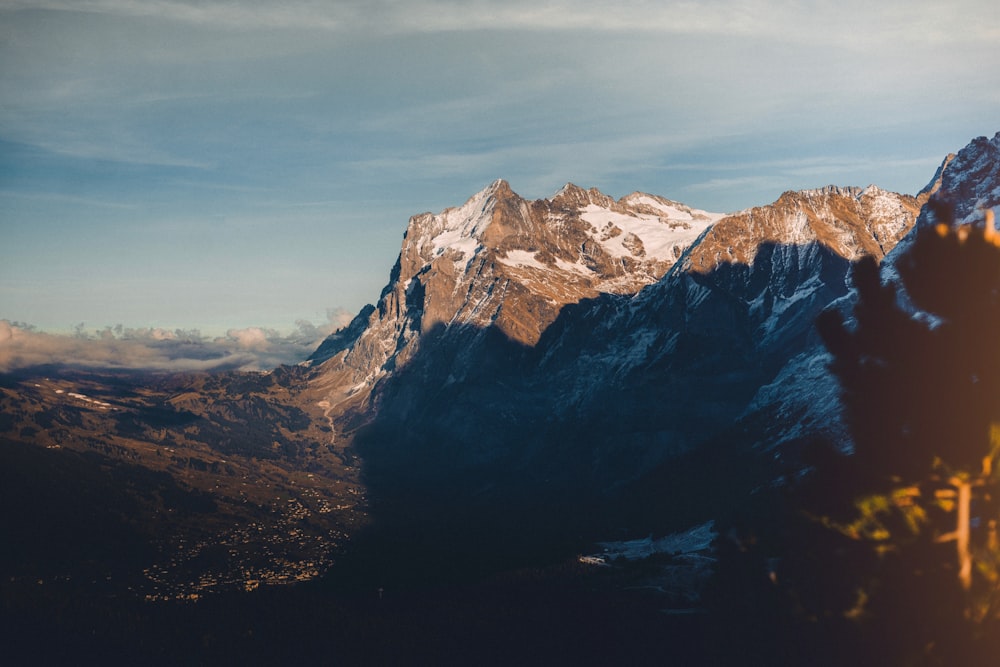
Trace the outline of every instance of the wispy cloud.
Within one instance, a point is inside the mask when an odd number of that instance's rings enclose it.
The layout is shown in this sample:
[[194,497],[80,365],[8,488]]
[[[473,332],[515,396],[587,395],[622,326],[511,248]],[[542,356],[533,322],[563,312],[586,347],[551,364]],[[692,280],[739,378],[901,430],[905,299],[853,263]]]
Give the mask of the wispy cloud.
[[7,189],[0,189],[0,199],[6,198],[35,201],[50,202],[56,201],[76,206],[92,207],[117,210],[135,210],[139,207],[134,204],[111,200],[91,197],[74,196],[58,192],[26,192]]
[[[227,326],[289,321],[331,299],[356,308],[378,296],[408,214],[454,206],[498,176],[527,198],[549,196],[568,180],[618,197],[636,189],[660,194],[712,211],[734,210],[771,201],[783,190],[837,182],[913,192],[927,182],[941,156],[979,134],[995,132],[1000,5],[993,0],[886,0],[809,0],[335,0],[0,0],[0,178],[3,182],[0,225],[18,236],[0,245],[4,316],[55,326],[62,322],[170,322],[225,331]],[[225,267],[255,267],[240,284],[219,277]],[[873,162],[882,154],[911,159],[930,154],[925,164]],[[248,352],[232,340],[226,349],[234,355]]]
[[295,29],[330,30],[342,27],[342,22],[336,18],[335,6],[331,3],[301,2],[280,3],[264,2],[185,2],[166,0],[10,0],[0,4],[1,9],[39,9],[150,18],[216,28],[244,29]]
[[83,137],[65,137],[61,139],[40,139],[33,145],[40,149],[63,156],[87,160],[97,160],[129,165],[168,167],[201,170],[211,169],[213,165],[210,161],[183,158],[138,142],[114,141],[97,141]]
[[742,189],[746,189],[750,188],[755,189],[768,188],[780,184],[781,180],[772,176],[739,176],[741,177],[723,178],[714,178],[688,185],[687,189],[693,191],[708,191]]
[[155,135],[133,126],[120,114],[121,95],[109,93],[96,111],[92,108],[87,113],[83,109],[90,103],[67,100],[61,104],[48,100],[37,104],[29,103],[20,108],[0,107],[0,135],[38,153],[84,160],[95,160],[130,165],[205,170],[214,167],[212,161],[202,156],[195,159],[178,154],[169,147],[156,146]]
[[715,173],[755,172],[751,175],[736,177],[715,177],[703,183],[695,183],[687,186],[694,189],[730,184],[746,184],[766,182],[760,173],[772,174],[768,180],[787,180],[789,176],[821,176],[838,177],[844,174],[854,174],[874,170],[890,170],[915,167],[933,170],[941,161],[943,156],[928,156],[917,158],[875,158],[844,155],[840,156],[815,156],[762,160],[742,160],[712,163],[675,163],[665,166],[663,170],[684,172],[697,170]]
[[930,0],[872,3],[861,0],[817,0],[809,2],[762,0],[666,0],[635,0],[623,2],[607,0],[569,0],[541,3],[528,0],[469,2],[462,0],[422,0],[403,3],[392,2],[378,3],[383,12],[382,27],[398,31],[534,30],[598,32],[631,32],[729,37],[753,37],[804,43],[834,43],[861,48],[881,47],[894,41],[912,43],[995,40],[1000,33],[994,21],[969,21],[969,16],[996,16],[996,5],[990,0],[960,0],[947,4]]
[[947,42],[958,39],[990,41],[1000,36],[995,20],[970,21],[968,17],[996,15],[993,0],[956,0],[950,3],[924,1],[876,3],[849,0],[802,2],[765,0],[654,1],[562,0],[540,3],[528,0],[408,0],[363,0],[332,2],[294,0],[289,2],[229,1],[187,2],[178,0],[7,0],[0,2],[0,10],[41,9],[148,18],[217,29],[242,30],[310,30],[350,32],[361,29],[375,34],[494,30],[618,32],[651,32],[679,35],[756,36],[798,41],[839,41],[872,46],[894,40]]

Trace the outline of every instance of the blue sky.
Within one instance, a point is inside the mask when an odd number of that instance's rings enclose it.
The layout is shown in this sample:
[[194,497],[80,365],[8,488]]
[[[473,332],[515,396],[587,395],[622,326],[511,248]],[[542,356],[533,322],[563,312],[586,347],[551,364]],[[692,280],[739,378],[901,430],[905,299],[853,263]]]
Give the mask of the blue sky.
[[48,331],[69,331],[75,325],[197,329],[212,335],[257,326],[291,333],[299,320],[328,328],[377,298],[397,254],[409,215],[457,205],[500,176],[524,197],[548,197],[569,181],[619,197],[639,189],[720,213],[768,203],[787,189],[870,184],[913,194],[929,180],[943,156],[1000,127],[1000,5],[995,0],[825,1],[732,0],[635,2],[482,0],[224,2],[168,0],[0,0],[0,319],[30,323]]

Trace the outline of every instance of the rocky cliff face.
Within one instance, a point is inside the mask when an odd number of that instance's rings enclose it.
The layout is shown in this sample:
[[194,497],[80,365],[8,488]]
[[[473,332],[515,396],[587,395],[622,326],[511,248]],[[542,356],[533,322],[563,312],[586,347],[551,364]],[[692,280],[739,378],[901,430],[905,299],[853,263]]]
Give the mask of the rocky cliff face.
[[884,191],[874,185],[866,188],[829,186],[821,189],[785,193],[773,204],[755,208],[729,216],[724,224],[712,229],[687,258],[686,269],[703,273],[714,269],[723,263],[752,264],[760,247],[766,244],[805,245],[814,243],[827,248],[845,259],[854,260],[864,255],[871,255],[881,259],[909,231],[920,208],[917,198]]
[[662,277],[694,240],[721,215],[703,212],[653,195],[634,193],[616,201],[594,189],[584,190],[569,183],[552,198],[528,202],[513,192],[507,183],[500,179],[459,207],[412,217],[405,233],[402,250],[376,308],[365,308],[348,328],[329,337],[312,358],[323,363],[314,383],[330,418],[364,410],[373,387],[413,360],[424,338],[437,329],[493,331],[522,346],[533,346],[565,305],[604,294],[631,294]]
[[[388,537],[361,555],[399,558],[372,576],[405,564],[416,582],[432,567],[447,569],[459,563],[511,568],[526,554],[598,539],[668,532],[709,521],[773,480],[799,444],[819,437],[850,446],[839,417],[838,388],[813,325],[819,311],[851,308],[850,262],[866,254],[882,258],[882,279],[890,281],[913,236],[906,230],[941,223],[923,203],[932,197],[953,207],[957,224],[979,225],[1000,208],[1000,136],[977,139],[947,161],[916,199],[870,188],[831,188],[783,194],[775,203],[721,218],[659,197],[636,193],[618,200],[570,185],[549,199],[526,202],[500,180],[458,208],[412,217],[391,277],[379,300],[320,346],[309,364],[258,374],[158,378],[146,387],[141,377],[44,369],[42,376],[0,377],[0,433],[12,462],[34,472],[12,488],[26,518],[20,534],[31,537],[38,520],[59,519],[31,497],[40,489],[56,489],[55,498],[79,505],[84,528],[96,517],[113,528],[110,542],[85,536],[70,556],[116,544],[159,544],[123,582],[145,577],[152,594],[179,596],[217,586],[247,586],[311,578],[330,564],[329,550],[375,525]],[[38,547],[25,538],[16,552],[44,566],[64,545]],[[160,535],[155,543],[122,511],[131,505]],[[95,560],[86,554],[69,566],[89,573]],[[91,480],[109,494],[86,497]],[[18,450],[27,439],[45,449]],[[34,575],[18,584],[37,588]]]
[[[548,332],[540,344],[541,372],[565,389],[557,411],[588,422],[594,460],[621,477],[639,477],[658,464],[731,431],[754,402],[762,387],[770,386],[797,352],[820,345],[812,324],[820,311],[849,292],[849,263],[865,254],[882,258],[913,225],[921,204],[916,198],[871,188],[830,188],[786,193],[773,204],[728,216],[712,226],[663,279],[628,300],[601,300]],[[805,436],[795,432],[796,421],[780,424],[782,441]],[[765,441],[769,436],[756,426],[754,437]],[[826,370],[821,362],[813,371],[822,375]],[[772,420],[761,419],[759,426],[772,426]]]
[[[981,225],[982,207],[998,204],[998,138],[978,140],[946,162],[931,184],[915,198],[868,187],[833,187],[783,194],[776,202],[721,218],[650,195],[633,194],[616,202],[596,191],[567,186],[551,199],[526,203],[501,180],[456,209],[413,217],[388,287],[356,340],[313,370],[313,386],[322,390],[329,418],[363,460],[366,483],[374,498],[438,498],[435,512],[446,515],[452,507],[516,507],[590,495],[595,508],[614,497],[618,503],[649,480],[690,471],[683,479],[712,479],[720,456],[742,460],[794,456],[797,443],[823,437],[850,446],[839,415],[837,384],[826,370],[827,357],[813,326],[821,310],[851,303],[850,265],[866,254],[892,263],[929,196],[955,202],[960,219]],[[749,475],[735,474],[725,483],[696,493],[724,495],[749,482]],[[677,503],[688,490],[667,491]],[[762,466],[758,484],[776,468]],[[570,525],[563,514],[553,524]]]
[[939,188],[934,191],[933,196],[954,208],[956,221],[961,224],[983,225],[984,210],[996,208],[1000,202],[1000,132],[992,138],[978,137],[948,161],[941,171]]
[[730,432],[763,388],[773,383],[792,354],[818,343],[811,324],[822,308],[848,293],[849,262],[867,253],[882,258],[913,225],[920,205],[915,198],[870,188],[830,188],[784,194],[776,203],[724,217],[700,212],[659,197],[636,193],[616,201],[596,191],[568,185],[550,199],[526,202],[500,180],[458,208],[412,217],[390,281],[360,334],[344,333],[325,344],[334,355],[314,369],[312,384],[342,444],[354,444],[361,455],[373,497],[406,489],[426,495],[430,488],[450,488],[461,498],[505,502],[546,489],[611,489],[634,482],[669,461]]
[[[743,423],[752,425],[749,429],[762,445],[773,447],[813,434],[828,434],[832,439],[849,448],[849,439],[840,417],[839,388],[827,369],[828,354],[818,340],[812,339],[808,345],[790,349],[783,367],[774,379],[761,387],[742,417]],[[984,211],[1000,205],[1000,132],[991,139],[981,137],[974,140],[960,152],[946,157],[932,179],[915,200],[921,206],[932,198],[954,208],[957,224],[983,225]],[[914,234],[906,234],[887,252],[882,267],[883,281],[898,281],[895,264],[910,246]],[[849,291],[842,299],[831,301],[828,306],[848,314],[854,303],[854,291]],[[937,222],[929,208],[922,208],[914,227],[923,227]]]

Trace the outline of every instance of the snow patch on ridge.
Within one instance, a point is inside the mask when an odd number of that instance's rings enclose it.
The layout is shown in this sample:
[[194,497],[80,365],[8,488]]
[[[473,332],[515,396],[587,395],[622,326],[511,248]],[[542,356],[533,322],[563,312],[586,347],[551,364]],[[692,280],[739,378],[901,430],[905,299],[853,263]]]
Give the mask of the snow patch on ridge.
[[548,272],[553,271],[554,269],[586,276],[593,276],[594,272],[580,263],[571,263],[559,258],[554,259],[555,265],[545,264],[536,258],[536,252],[519,249],[507,250],[505,256],[497,258],[498,263],[508,266],[533,269]]
[[600,553],[581,558],[582,562],[593,564],[619,559],[632,560],[641,560],[657,554],[669,554],[667,555],[706,553],[711,552],[711,544],[718,534],[715,529],[714,521],[709,521],[682,532],[671,534],[661,538],[647,537],[633,540],[597,543],[601,549]]
[[[635,245],[628,242],[632,235],[640,241],[645,257],[672,262],[676,259],[675,248],[688,246],[719,217],[707,215],[697,218],[689,212],[666,205],[647,196],[633,198],[629,203],[642,203],[648,206],[654,206],[663,212],[664,216],[641,213],[620,213],[591,203],[581,210],[580,217],[594,228],[594,237],[611,256],[619,258],[639,255]],[[605,231],[616,227],[622,232],[611,235]]]
[[460,207],[447,209],[437,215],[430,216],[431,223],[419,245],[426,248],[429,244],[432,257],[438,257],[448,252],[456,257],[456,268],[461,269],[461,264],[468,258],[474,255],[481,247],[480,239],[482,234],[491,221],[493,206],[495,202],[494,195],[498,189],[505,184],[502,180],[498,180],[472,197]]

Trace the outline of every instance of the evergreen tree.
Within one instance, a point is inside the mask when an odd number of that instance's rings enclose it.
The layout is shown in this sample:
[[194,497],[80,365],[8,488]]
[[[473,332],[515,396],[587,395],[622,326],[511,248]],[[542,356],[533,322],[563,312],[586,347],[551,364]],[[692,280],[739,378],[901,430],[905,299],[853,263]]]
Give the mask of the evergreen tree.
[[[916,662],[952,664],[976,659],[975,637],[989,638],[983,629],[996,623],[1000,553],[996,530],[998,515],[994,500],[1000,490],[994,465],[1000,440],[1000,240],[989,213],[982,228],[954,227],[947,208],[936,206],[938,225],[920,229],[912,246],[897,262],[903,296],[892,283],[883,284],[874,260],[862,260],[853,272],[858,298],[850,328],[837,311],[826,311],[818,321],[819,330],[834,358],[831,368],[839,380],[854,447],[853,457],[818,469],[811,496],[816,518],[879,556],[874,570],[857,572],[861,603],[856,611],[876,618],[870,624],[905,633],[914,640],[905,653]],[[831,503],[853,508],[853,517],[829,511]]]
[[[846,456],[829,443],[815,443],[804,455],[811,472],[793,484],[770,492],[728,525],[720,520],[718,579],[707,600],[724,634],[731,625],[743,623],[742,637],[756,637],[756,650],[770,650],[769,664],[884,665],[1000,665],[1000,557],[997,458],[1000,441],[1000,242],[989,214],[983,228],[955,227],[946,208],[937,206],[938,225],[922,229],[896,264],[900,283],[884,282],[874,259],[862,259],[851,272],[859,296],[848,321],[835,309],[823,313],[816,324],[832,356],[831,369],[841,384],[843,408],[852,434],[853,452]],[[755,616],[737,612],[752,595],[762,602]]]

